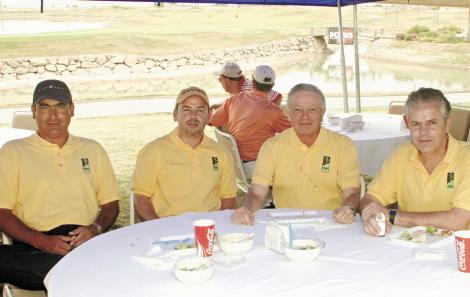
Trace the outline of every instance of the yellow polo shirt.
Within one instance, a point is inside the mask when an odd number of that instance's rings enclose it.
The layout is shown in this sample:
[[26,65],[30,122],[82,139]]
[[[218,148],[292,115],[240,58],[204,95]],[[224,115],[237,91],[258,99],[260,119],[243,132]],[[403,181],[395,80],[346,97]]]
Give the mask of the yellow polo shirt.
[[447,211],[454,207],[470,210],[470,147],[467,143],[455,140],[450,134],[447,151],[443,159],[430,175],[418,158],[418,150],[410,143],[404,144],[397,148],[385,162],[378,175],[369,186],[368,193],[378,199],[383,205],[387,205],[398,202],[400,209],[405,211],[416,212]]
[[252,180],[254,183],[266,186],[273,186],[273,196],[276,207],[285,208],[324,209],[329,210],[335,209],[341,205],[343,200],[342,189],[359,186],[359,167],[358,156],[356,147],[349,138],[327,129],[321,128],[317,139],[313,145],[309,147],[301,142],[293,128],[291,128],[266,141],[261,148]]
[[179,138],[177,128],[169,134],[145,145],[139,153],[133,177],[133,189],[134,193],[150,197],[157,214],[161,217],[176,215],[190,211],[201,212],[219,210],[221,206],[221,199],[236,197],[237,189],[235,181],[233,162],[231,155],[215,142],[204,135],[202,142],[194,149]]
[[38,134],[34,134],[29,137],[8,142],[0,150],[0,208],[12,209],[14,214],[29,227],[38,231],[46,231],[64,224],[90,225],[96,218],[102,205],[118,199],[118,185],[109,159],[103,148],[95,141],[70,135],[67,142],[62,148],[43,139]]

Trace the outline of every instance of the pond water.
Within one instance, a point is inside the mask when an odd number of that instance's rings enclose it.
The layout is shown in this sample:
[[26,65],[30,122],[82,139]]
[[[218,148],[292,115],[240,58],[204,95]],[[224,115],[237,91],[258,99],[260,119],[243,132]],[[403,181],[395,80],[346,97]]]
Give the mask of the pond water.
[[49,32],[58,32],[78,30],[91,29],[100,29],[105,27],[105,23],[95,22],[73,21],[74,22],[60,21],[32,20],[0,20],[0,35],[30,34],[44,33]]

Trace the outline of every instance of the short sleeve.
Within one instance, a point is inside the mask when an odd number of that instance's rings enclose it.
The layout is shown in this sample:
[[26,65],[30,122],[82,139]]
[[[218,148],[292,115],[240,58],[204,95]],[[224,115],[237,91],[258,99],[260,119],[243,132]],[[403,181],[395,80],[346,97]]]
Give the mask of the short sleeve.
[[117,180],[108,155],[102,146],[98,144],[99,167],[98,170],[100,172],[98,181],[97,186],[97,199],[101,205],[117,200],[119,200],[119,193]]
[[253,171],[252,182],[254,184],[259,184],[268,187],[273,184],[274,176],[275,164],[274,147],[273,138],[264,143],[261,147],[257,160],[254,172]]
[[134,171],[132,181],[132,189],[134,193],[142,195],[148,197],[152,197],[156,191],[157,170],[154,164],[157,164],[156,159],[159,155],[156,149],[152,149],[148,143],[140,151],[138,155]]

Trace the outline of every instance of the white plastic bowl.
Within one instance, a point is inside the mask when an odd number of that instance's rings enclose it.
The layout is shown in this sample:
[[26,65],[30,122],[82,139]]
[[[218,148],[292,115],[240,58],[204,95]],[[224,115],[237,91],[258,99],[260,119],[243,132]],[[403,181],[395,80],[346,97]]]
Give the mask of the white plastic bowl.
[[286,258],[294,262],[310,262],[318,258],[321,252],[322,246],[323,244],[321,240],[313,239],[296,239],[298,240],[293,240],[292,244],[292,248],[284,247],[284,254]]
[[336,116],[329,116],[327,119],[327,121],[330,125],[335,126],[339,125],[341,118]]
[[185,258],[180,260],[175,263],[174,270],[174,274],[176,278],[180,281],[184,283],[193,284],[199,284],[204,282],[211,278],[213,274],[213,269],[212,265],[211,260],[207,258],[197,257],[193,257],[191,258]]
[[249,237],[249,234],[245,233],[228,233],[218,237],[218,242],[221,249],[225,254],[230,255],[237,255],[246,253],[251,250],[254,244],[254,240],[253,236]]

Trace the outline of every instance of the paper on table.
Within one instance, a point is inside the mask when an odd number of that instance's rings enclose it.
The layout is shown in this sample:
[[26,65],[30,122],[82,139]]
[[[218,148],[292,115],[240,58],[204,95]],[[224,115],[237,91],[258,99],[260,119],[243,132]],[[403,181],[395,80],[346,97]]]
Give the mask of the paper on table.
[[340,224],[330,220],[331,219],[325,218],[320,218],[314,222],[311,223],[317,232],[318,231],[323,231],[337,228],[341,228],[347,226],[346,224]]
[[139,254],[135,255],[131,255],[131,258],[140,263],[145,265],[150,268],[155,269],[168,269],[172,268],[174,264],[178,257],[176,254],[168,251],[163,251],[159,245],[153,245],[150,249]]

